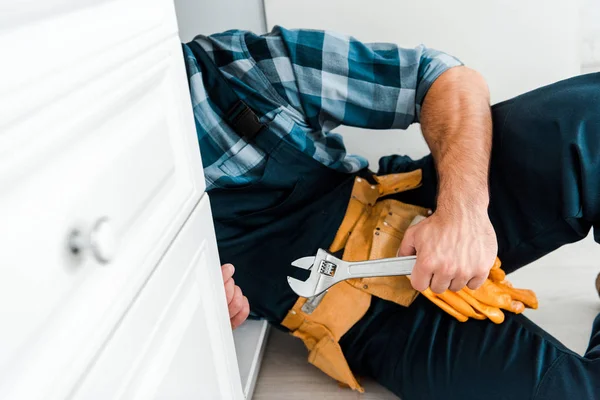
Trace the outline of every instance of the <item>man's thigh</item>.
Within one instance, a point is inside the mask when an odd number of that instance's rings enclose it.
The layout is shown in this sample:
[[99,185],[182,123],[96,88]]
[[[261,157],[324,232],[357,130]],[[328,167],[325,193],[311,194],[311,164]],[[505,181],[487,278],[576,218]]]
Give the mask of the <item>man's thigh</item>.
[[[458,399],[462,400],[532,399],[547,372],[566,355],[581,363],[579,358],[522,315],[507,314],[505,322],[498,326],[489,321],[470,320],[465,323],[458,322],[420,295],[413,304],[407,308],[375,298],[367,315],[344,336],[340,343],[352,369],[359,375],[372,377],[404,400],[421,399]],[[556,399],[580,398],[560,396],[558,392]],[[576,391],[568,394],[576,396]]]
[[[600,229],[600,136],[600,74],[577,77],[535,90],[492,107],[493,127],[493,139],[490,172],[490,201],[489,214],[497,235],[500,256],[505,271],[510,272],[539,258],[565,244],[577,241],[585,237],[593,224]],[[381,158],[378,173],[385,174],[409,171],[419,168],[423,170],[423,185],[418,189],[398,194],[394,197],[403,202],[434,208],[437,189],[437,176],[431,155],[416,161],[404,156],[393,155]]]
[[537,89],[492,107],[493,117],[493,139],[490,172],[490,201],[489,214],[498,236],[499,250],[505,270],[509,272],[529,263],[563,245],[574,242],[586,237],[591,227],[600,223],[600,133],[600,74],[591,74],[570,79]]

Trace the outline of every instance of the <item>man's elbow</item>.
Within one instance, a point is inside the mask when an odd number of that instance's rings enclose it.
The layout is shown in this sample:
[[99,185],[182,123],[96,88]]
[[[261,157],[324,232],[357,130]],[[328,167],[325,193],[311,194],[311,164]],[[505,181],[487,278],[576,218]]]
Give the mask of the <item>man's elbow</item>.
[[490,95],[489,88],[485,79],[481,73],[473,69],[466,66],[456,66],[442,73],[433,85],[431,89],[435,89],[435,86],[444,91],[448,90],[457,91],[467,91],[484,97],[489,103],[490,99]]

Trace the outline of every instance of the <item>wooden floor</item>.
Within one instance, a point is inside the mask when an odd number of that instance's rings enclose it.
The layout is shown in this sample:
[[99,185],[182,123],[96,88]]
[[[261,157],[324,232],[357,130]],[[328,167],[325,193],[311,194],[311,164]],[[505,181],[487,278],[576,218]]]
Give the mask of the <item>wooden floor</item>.
[[[581,354],[586,350],[593,319],[600,311],[600,303],[594,287],[595,278],[600,269],[600,247],[589,240],[566,247],[511,275],[510,279],[516,286],[530,288],[536,291],[540,300],[540,306],[538,310],[528,312],[529,317],[572,349]],[[341,400],[357,399],[366,400],[379,400],[398,399],[394,395],[373,381],[363,382],[367,393],[361,395],[346,388],[340,388],[335,382],[306,362],[306,351],[300,341],[272,328],[254,394],[253,400],[304,400],[308,399]]]

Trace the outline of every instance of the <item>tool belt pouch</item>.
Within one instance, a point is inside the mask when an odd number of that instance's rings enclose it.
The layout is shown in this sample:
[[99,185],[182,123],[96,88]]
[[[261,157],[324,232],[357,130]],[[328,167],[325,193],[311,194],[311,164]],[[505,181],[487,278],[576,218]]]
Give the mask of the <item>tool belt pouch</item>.
[[[334,379],[347,385],[353,389],[363,392],[362,388],[353,375],[346,361],[339,344],[340,338],[357,322],[363,317],[370,305],[371,296],[357,289],[345,282],[341,282],[331,288],[323,295],[310,299],[300,298],[281,324],[292,331],[292,335],[302,339],[309,352],[308,361]],[[310,302],[319,302],[315,309]]]
[[[418,294],[411,286],[408,278],[401,276],[353,279],[337,284],[321,295],[308,299],[300,297],[281,324],[291,331],[292,335],[302,339],[309,352],[308,361],[334,379],[362,393],[363,389],[352,372],[344,356],[339,343],[340,338],[366,314],[371,302],[371,295],[405,306],[409,306]],[[362,178],[356,178],[346,213],[329,251],[336,252],[345,249],[342,258],[349,261],[357,261],[395,257],[405,232],[416,215],[428,216],[429,210],[390,199],[379,200],[382,197],[419,187],[421,183],[421,170],[411,172],[374,177],[376,183],[370,183]]]

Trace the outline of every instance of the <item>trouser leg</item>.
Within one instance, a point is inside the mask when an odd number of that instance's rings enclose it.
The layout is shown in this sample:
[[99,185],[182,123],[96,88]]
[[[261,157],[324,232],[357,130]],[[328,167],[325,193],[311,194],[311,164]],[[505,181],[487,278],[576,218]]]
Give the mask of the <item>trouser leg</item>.
[[535,90],[493,107],[494,134],[490,176],[490,186],[491,198],[489,214],[498,236],[499,252],[505,270],[509,272],[529,263],[563,245],[584,238],[595,225],[596,240],[600,240],[600,74],[590,74],[563,81]]
[[[406,308],[375,299],[368,313],[341,341],[347,359],[357,373],[371,376],[405,400],[416,399],[600,399],[600,315],[596,320],[588,352],[582,357],[570,351],[524,316],[507,313],[505,322],[500,325],[485,321],[458,322],[421,296],[410,307]],[[491,201],[489,213],[498,237],[499,253],[504,268],[509,272],[529,263],[563,245],[583,238],[594,226],[597,242],[600,238],[600,73],[578,77],[539,89],[493,107],[494,133],[490,178]],[[420,168],[424,169],[424,183],[422,188],[396,196],[401,201],[433,208],[435,204],[436,176],[430,156],[413,163],[397,155],[381,159],[379,174],[399,172]]]
[[[492,107],[494,133],[490,171],[490,201],[489,214],[497,235],[500,258],[506,271],[510,272],[537,259],[561,246],[584,238],[594,225],[596,240],[600,242],[600,73],[580,76],[535,90]],[[434,208],[437,183],[436,175],[431,156],[414,162],[405,156],[391,156],[380,159],[379,175],[422,168],[424,172],[423,187],[395,196],[398,200],[427,207]]]
[[[404,400],[424,399],[471,400],[518,400],[532,399],[537,400],[600,399],[600,361],[597,349],[582,357],[572,352],[524,316],[507,313],[505,322],[497,326],[489,321],[470,320],[462,324],[444,312],[424,297],[420,295],[409,308],[375,298],[366,316],[344,336],[340,343],[350,366],[357,375],[370,376]],[[596,338],[600,336],[596,328]]]

